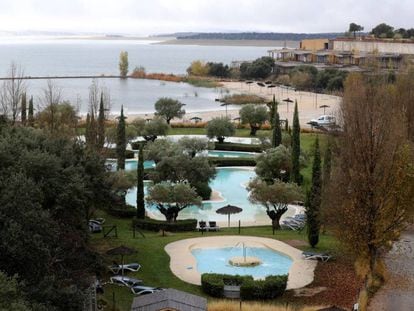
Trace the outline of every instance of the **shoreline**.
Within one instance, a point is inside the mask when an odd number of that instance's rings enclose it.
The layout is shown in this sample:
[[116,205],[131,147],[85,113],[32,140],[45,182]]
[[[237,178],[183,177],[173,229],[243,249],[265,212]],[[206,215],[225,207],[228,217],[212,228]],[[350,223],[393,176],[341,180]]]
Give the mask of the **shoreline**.
[[281,40],[237,40],[215,39],[171,39],[169,40],[160,40],[160,42],[154,43],[151,44],[158,45],[183,45],[206,46],[232,46],[249,47],[247,46],[256,47],[280,47],[299,48],[299,41]]

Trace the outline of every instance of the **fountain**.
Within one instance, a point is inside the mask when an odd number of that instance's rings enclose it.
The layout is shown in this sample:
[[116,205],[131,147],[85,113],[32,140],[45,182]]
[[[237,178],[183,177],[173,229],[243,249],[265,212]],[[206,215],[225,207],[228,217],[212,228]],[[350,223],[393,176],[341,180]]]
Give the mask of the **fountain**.
[[260,259],[256,257],[251,256],[247,256],[247,247],[246,247],[244,242],[240,242],[235,245],[235,247],[236,247],[241,244],[243,249],[243,256],[236,256],[229,259],[229,264],[233,266],[240,267],[254,267],[259,265],[262,263]]

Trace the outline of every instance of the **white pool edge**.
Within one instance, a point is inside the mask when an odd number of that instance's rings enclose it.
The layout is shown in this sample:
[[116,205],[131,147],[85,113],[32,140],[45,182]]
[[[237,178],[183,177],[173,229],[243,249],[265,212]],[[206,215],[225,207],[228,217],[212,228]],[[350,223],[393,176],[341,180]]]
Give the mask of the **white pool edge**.
[[255,245],[260,244],[288,256],[292,259],[292,264],[289,270],[287,289],[295,289],[304,287],[312,282],[314,278],[314,272],[317,262],[303,259],[302,251],[280,241],[268,238],[248,236],[216,236],[214,237],[204,237],[187,239],[174,242],[165,246],[165,250],[170,257],[170,269],[178,278],[188,283],[196,285],[201,285],[201,275],[197,268],[196,258],[192,255],[191,250],[194,248],[210,248],[231,247],[240,242],[244,242],[248,245]]

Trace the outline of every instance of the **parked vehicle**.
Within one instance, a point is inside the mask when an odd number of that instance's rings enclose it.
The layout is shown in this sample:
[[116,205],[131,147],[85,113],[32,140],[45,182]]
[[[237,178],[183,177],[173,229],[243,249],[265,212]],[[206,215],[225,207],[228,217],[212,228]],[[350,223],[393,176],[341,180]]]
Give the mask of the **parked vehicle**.
[[328,115],[322,115],[316,119],[312,119],[309,123],[314,126],[332,126],[336,124],[336,119],[334,116]]

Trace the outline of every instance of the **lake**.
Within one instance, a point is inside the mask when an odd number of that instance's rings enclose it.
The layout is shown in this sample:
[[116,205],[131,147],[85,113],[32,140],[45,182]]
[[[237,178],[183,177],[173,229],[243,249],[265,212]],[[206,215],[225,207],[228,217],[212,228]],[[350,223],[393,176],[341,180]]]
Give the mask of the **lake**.
[[[14,39],[0,39],[0,76],[7,76],[7,71],[12,61],[22,65],[27,76],[85,75],[118,74],[118,63],[120,51],[128,51],[130,71],[136,66],[143,66],[147,72],[158,72],[178,74],[185,74],[188,67],[193,60],[199,60],[229,63],[234,60],[250,60],[267,55],[268,47],[208,46],[158,45],[151,41],[143,40],[108,40],[62,39],[29,39],[23,40]],[[128,113],[149,113],[153,111],[153,105],[159,97],[171,97],[179,100],[186,104],[185,109],[190,112],[195,111],[223,110],[215,100],[224,90],[200,88],[183,83],[174,83],[146,80],[140,80],[100,79],[99,83],[110,90],[113,112],[119,111],[121,104],[125,107]],[[56,80],[56,84],[63,89],[63,97],[75,104],[80,97],[81,112],[85,114],[88,98],[88,88],[92,81],[88,79],[67,79]],[[35,101],[39,105],[41,91],[47,82],[43,80],[30,80],[28,84],[28,95],[34,95]]]

